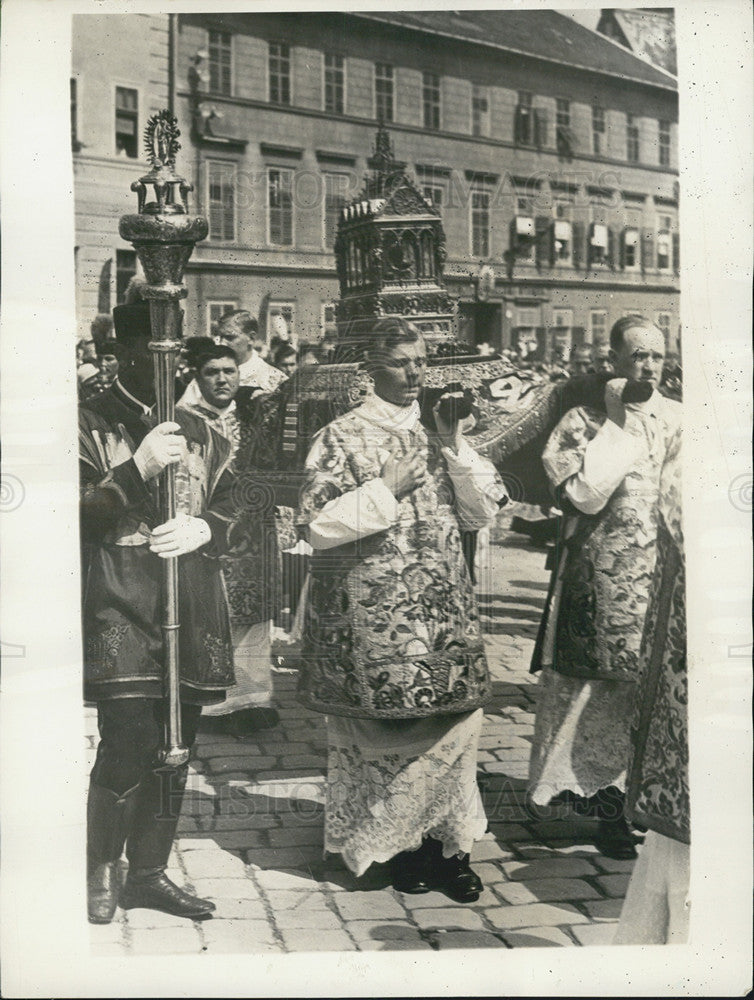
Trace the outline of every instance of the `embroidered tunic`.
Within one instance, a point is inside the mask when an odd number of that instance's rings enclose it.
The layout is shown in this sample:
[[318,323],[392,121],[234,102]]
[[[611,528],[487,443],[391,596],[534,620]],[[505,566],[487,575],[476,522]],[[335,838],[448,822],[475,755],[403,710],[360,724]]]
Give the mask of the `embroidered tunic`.
[[[470,530],[490,524],[506,491],[492,465],[464,444],[457,455],[429,440],[418,419],[418,406],[396,407],[373,396],[364,405],[332,422],[318,434],[307,460],[308,479],[301,494],[300,523],[307,525],[313,550],[309,602],[304,637],[299,696],[308,707],[332,714],[369,718],[408,718],[465,711],[483,704],[490,696],[491,688],[473,590],[463,554],[459,526]],[[381,471],[390,454],[403,455],[415,445],[421,449],[429,471],[424,484],[398,502],[381,480]]]
[[[85,588],[83,610],[85,698],[94,700],[123,697],[162,697],[164,666],[161,624],[162,560],[148,550],[149,532],[162,521],[156,502],[156,480],[144,483],[131,457],[155,421],[154,415],[115,382],[112,387],[80,407],[80,459],[81,515]],[[179,653],[182,700],[204,704],[220,700],[234,679],[227,606],[218,556],[225,549],[232,510],[231,495],[234,480],[229,470],[230,446],[195,415],[177,410],[176,418],[186,438],[186,456],[176,467],[176,511],[204,518],[210,526],[213,541],[196,551],[179,557]]]
[[626,427],[622,429],[595,411],[581,406],[568,412],[550,437],[542,460],[549,478],[573,513],[565,517],[564,540],[537,642],[532,669],[544,666],[541,679],[530,770],[530,792],[535,803],[544,804],[567,788],[587,797],[612,784],[624,789],[629,751],[629,728],[638,674],[640,646],[656,554],[659,473],[669,444],[680,425],[680,405],[655,393],[647,404],[628,405]]

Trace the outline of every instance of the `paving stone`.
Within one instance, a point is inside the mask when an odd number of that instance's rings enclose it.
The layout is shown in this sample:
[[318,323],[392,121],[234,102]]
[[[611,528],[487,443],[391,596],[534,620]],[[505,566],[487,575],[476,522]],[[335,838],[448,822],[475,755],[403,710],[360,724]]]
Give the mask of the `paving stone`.
[[[396,896],[407,910],[413,914],[416,910],[423,909],[447,908],[451,903],[448,897],[439,891],[431,891],[431,892],[419,894],[412,894],[396,892]],[[473,868],[477,871],[477,865]]]
[[514,905],[484,910],[484,916],[494,926],[503,929],[511,929],[547,926],[568,925],[587,922],[588,918],[576,910],[573,906],[566,904],[531,903],[523,905]]
[[616,925],[613,923],[598,923],[582,926],[574,926],[569,928],[571,932],[576,938],[579,943],[586,946],[593,945],[612,945],[616,932]]
[[135,908],[127,910],[127,923],[129,928],[135,930],[158,929],[174,927],[187,927],[187,919],[158,911],[145,908]]
[[556,927],[545,927],[528,928],[522,931],[505,932],[503,936],[508,945],[513,948],[522,947],[551,947],[555,946],[570,947],[574,946],[574,941],[561,930]]
[[557,846],[558,842],[576,844],[592,841],[597,831],[597,821],[587,818],[567,818],[563,817],[544,821],[533,821],[531,829],[540,841]]
[[485,772],[492,774],[499,773],[508,773],[507,763],[514,763],[528,762],[531,755],[531,745],[527,748],[521,748],[519,747],[493,751],[494,757],[493,761],[484,765]]
[[506,875],[512,880],[527,882],[543,878],[573,878],[583,876],[593,876],[598,874],[592,863],[586,859],[569,857],[527,861],[512,861],[504,862],[502,867]]
[[305,900],[300,906],[276,912],[274,917],[276,925],[279,930],[320,928],[324,931],[342,929],[342,922],[340,917],[329,909],[324,909],[315,901]]
[[253,879],[264,891],[273,890],[300,890],[310,892],[316,884],[311,874],[295,870],[272,870],[253,870]]
[[424,941],[420,936],[415,940],[405,940],[373,941],[369,940],[357,942],[357,947],[359,951],[373,951],[386,952],[391,951],[430,951],[434,950],[428,942]]
[[[93,924],[88,925],[89,934],[90,940],[93,944],[97,944],[109,942],[122,941],[126,932],[125,917],[125,911],[118,909],[112,923],[99,925]],[[134,913],[138,911],[129,911]]]
[[630,860],[610,859],[601,855],[595,847],[595,855],[594,859],[595,863],[602,871],[610,873],[631,873],[636,863],[636,859]]
[[203,943],[198,931],[191,923],[184,920],[182,926],[144,929],[136,929],[131,934],[130,944],[132,953],[144,955],[151,954],[167,955],[171,954],[200,953],[203,949]]
[[212,838],[218,847],[230,850],[244,850],[267,849],[267,832],[262,830],[245,830],[241,829],[219,832],[212,832]]
[[324,837],[324,830],[320,823],[307,825],[300,828],[270,830],[268,834],[269,842],[272,847],[288,847],[298,845],[322,845]]
[[480,914],[467,907],[446,906],[445,908],[436,907],[428,909],[417,909],[413,911],[413,917],[420,929],[452,928],[476,930],[485,928]]
[[505,942],[494,934],[484,931],[475,931],[450,931],[434,935],[433,940],[439,950],[474,948],[506,948]]
[[370,941],[375,943],[391,941],[399,941],[417,944],[424,941],[417,928],[404,921],[390,920],[354,920],[348,924],[348,933],[359,943]]
[[600,895],[596,889],[583,880],[572,879],[544,878],[534,880],[528,884],[524,882],[511,882],[496,886],[495,891],[505,902],[515,905],[539,901],[569,901],[599,899]]
[[623,905],[623,897],[618,898],[600,899],[592,901],[586,901],[583,905],[592,920],[601,921],[614,921],[619,919]]
[[623,874],[605,875],[600,877],[596,880],[598,884],[608,896],[615,897],[624,897],[626,893],[630,877],[628,873]]
[[286,929],[281,931],[286,950],[296,952],[349,951],[356,950],[356,945],[344,930]]
[[471,863],[475,866],[477,862],[492,861],[509,862],[514,856],[513,852],[505,847],[500,845],[495,839],[488,840],[480,840],[473,845],[471,852]]
[[249,755],[242,756],[215,757],[208,762],[210,770],[215,774],[235,775],[248,773],[253,774],[266,771],[270,768],[275,767],[277,763],[277,758],[273,756],[260,757]]
[[265,890],[265,894],[270,906],[275,913],[285,910],[297,908],[303,906],[327,910],[328,906],[327,898],[320,885],[315,882],[309,882],[310,889],[273,889]]
[[593,844],[571,844],[563,846],[547,846],[535,844],[516,847],[517,853],[523,858],[532,860],[547,859],[552,859],[571,856],[583,858],[589,861],[596,861],[597,849]]
[[318,846],[300,845],[299,846],[250,850],[248,857],[250,865],[261,868],[296,869],[322,863],[322,848]]
[[478,875],[485,886],[494,884],[503,881],[507,881],[507,877],[500,866],[493,861],[488,862],[473,862],[473,869]]
[[406,911],[395,895],[382,892],[355,892],[351,893],[340,893],[334,898],[335,905],[342,918],[347,921],[357,921],[363,919],[406,919]]
[[267,736],[263,744],[264,750],[266,754],[285,755],[286,759],[290,756],[295,755],[308,755],[312,753],[312,745],[308,742],[288,742],[282,734],[277,739]]
[[259,812],[250,811],[246,814],[241,813],[230,815],[220,815],[212,818],[205,829],[211,831],[226,831],[267,829],[276,828],[279,824],[279,820],[276,816]]
[[252,921],[268,919],[266,908],[260,898],[238,898],[222,896],[213,898],[216,908],[212,921],[223,920],[248,920]]
[[198,747],[198,755],[201,760],[209,762],[217,758],[243,756],[251,758],[258,758],[266,753],[259,744],[245,741],[241,743],[234,737],[231,742],[216,745],[202,746]]
[[265,919],[248,920],[240,919],[206,921],[202,928],[206,948],[208,952],[253,954],[260,951],[281,950],[275,939],[274,932]]
[[[297,784],[296,779],[312,779],[311,769],[291,768],[281,767],[275,770],[269,770],[261,771],[255,774],[257,781],[262,782],[285,782],[289,785],[293,783]],[[325,766],[324,762],[319,765],[319,770],[324,770]]]
[[506,845],[512,842],[529,841],[533,838],[527,827],[520,824],[510,823],[499,823],[495,822],[489,824],[489,830],[499,845],[502,844]]
[[193,883],[196,894],[203,898],[207,898],[214,901],[219,898],[244,899],[258,899],[258,890],[249,878],[234,878],[194,879]]
[[187,852],[184,858],[184,864],[188,875],[190,879],[207,878],[224,878],[245,877],[245,865],[242,859],[219,849],[215,851],[193,851]]
[[287,768],[311,768],[320,771],[326,768],[327,764],[325,755],[317,755],[313,754],[305,755],[295,755],[291,756],[287,753],[282,756],[282,760],[285,764]]

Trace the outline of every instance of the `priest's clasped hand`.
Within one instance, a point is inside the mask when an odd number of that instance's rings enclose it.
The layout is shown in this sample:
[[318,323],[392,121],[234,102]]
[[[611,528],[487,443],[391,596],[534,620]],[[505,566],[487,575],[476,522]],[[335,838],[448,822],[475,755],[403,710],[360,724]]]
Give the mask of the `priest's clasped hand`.
[[171,421],[166,421],[157,425],[146,435],[133,455],[133,459],[142,478],[145,482],[157,476],[166,466],[178,462],[185,453],[186,449],[186,442],[180,427],[178,423]]
[[427,469],[426,458],[418,448],[412,448],[404,456],[398,456],[395,447],[383,467],[381,478],[386,487],[391,491],[398,501],[425,483]]
[[179,513],[176,517],[155,528],[151,533],[149,546],[150,550],[161,558],[171,558],[186,554],[196,550],[211,540],[211,533],[208,523],[203,519]]

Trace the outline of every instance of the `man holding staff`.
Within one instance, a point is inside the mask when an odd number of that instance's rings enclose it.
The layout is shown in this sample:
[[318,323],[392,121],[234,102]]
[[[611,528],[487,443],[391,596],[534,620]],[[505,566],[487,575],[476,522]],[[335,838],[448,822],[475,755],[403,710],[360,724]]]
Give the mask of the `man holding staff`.
[[[122,352],[119,375],[106,391],[80,408],[80,466],[84,591],[83,612],[85,698],[97,703],[100,740],[91,779],[88,804],[88,901],[90,922],[108,923],[119,902],[124,908],[147,907],[194,919],[210,916],[215,906],[180,889],[165,875],[187,776],[187,764],[160,765],[158,756],[165,722],[163,632],[163,560],[178,556],[178,635],[180,695],[183,745],[192,747],[202,706],[222,701],[234,678],[227,605],[217,557],[225,550],[232,511],[229,443],[195,414],[179,410],[174,421],[156,423],[149,305],[144,303],[114,309],[115,333]],[[161,524],[156,481],[167,466],[175,466],[175,517]],[[124,845],[130,866],[124,888],[120,890],[118,865]]]

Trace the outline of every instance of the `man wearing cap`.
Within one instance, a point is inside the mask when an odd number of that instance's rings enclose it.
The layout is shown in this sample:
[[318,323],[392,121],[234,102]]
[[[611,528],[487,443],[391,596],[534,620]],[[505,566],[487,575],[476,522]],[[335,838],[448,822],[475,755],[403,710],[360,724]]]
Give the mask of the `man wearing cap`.
[[[223,700],[234,680],[228,614],[218,558],[227,546],[232,507],[231,447],[225,439],[194,414],[179,410],[174,421],[156,425],[152,359],[148,350],[151,329],[148,303],[119,306],[113,312],[120,357],[120,371],[108,390],[80,406],[80,465],[85,699],[97,703],[100,740],[90,782],[87,837],[89,921],[109,923],[119,902],[124,908],[147,907],[194,919],[210,916],[215,906],[180,889],[165,874],[187,777],[187,766],[168,770],[157,763],[163,723],[162,558],[179,557],[179,650],[183,740],[192,747],[202,706]],[[161,524],[156,487],[160,472],[171,463],[176,467],[176,518]],[[122,891],[117,870],[124,844],[130,866]]]

